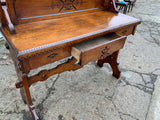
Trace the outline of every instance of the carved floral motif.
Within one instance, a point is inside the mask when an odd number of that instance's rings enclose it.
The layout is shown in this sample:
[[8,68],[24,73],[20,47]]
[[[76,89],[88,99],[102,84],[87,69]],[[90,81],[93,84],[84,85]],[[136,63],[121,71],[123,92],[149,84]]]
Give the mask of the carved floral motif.
[[74,4],[75,1],[78,1],[76,0],[60,0],[62,4],[62,6],[59,11],[59,12],[64,9],[67,10],[75,9],[76,10],[77,9],[75,5]]
[[109,55],[110,55],[109,50],[110,48],[106,46],[102,51],[101,53],[103,54],[100,56],[100,59],[104,59],[105,58]]

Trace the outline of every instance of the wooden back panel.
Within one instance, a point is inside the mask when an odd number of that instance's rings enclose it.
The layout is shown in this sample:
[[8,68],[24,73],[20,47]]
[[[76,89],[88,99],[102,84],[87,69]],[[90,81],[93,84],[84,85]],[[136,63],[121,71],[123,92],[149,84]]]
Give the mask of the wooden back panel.
[[63,14],[72,12],[73,11],[77,11],[77,12],[90,10],[95,9],[102,8],[104,4],[104,0],[6,0],[7,5],[8,7],[8,11],[10,15],[11,19],[11,20],[13,23],[14,24],[19,23],[19,22],[24,20],[25,21],[31,19],[47,17],[59,14]]

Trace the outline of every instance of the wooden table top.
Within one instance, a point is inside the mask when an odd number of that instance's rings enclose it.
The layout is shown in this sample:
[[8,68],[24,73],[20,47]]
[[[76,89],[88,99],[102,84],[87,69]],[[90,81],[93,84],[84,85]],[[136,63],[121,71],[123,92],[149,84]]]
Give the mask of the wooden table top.
[[140,23],[140,20],[137,19],[123,14],[119,13],[118,14],[107,11],[97,11],[95,12],[75,15],[67,17],[52,19],[35,22],[27,23],[23,24],[15,25],[15,28],[17,33],[15,35],[11,35],[5,28],[1,31],[7,36],[9,43],[13,45],[17,52],[21,55],[25,54],[28,52],[34,51],[61,44],[65,44],[70,45],[74,42],[80,39],[91,35],[95,35],[104,32],[108,33],[127,26]]

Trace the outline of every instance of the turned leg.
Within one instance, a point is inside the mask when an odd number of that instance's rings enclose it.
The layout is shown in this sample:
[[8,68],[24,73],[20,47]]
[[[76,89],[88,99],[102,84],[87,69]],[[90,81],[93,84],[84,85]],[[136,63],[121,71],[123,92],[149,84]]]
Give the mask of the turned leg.
[[120,73],[121,73],[118,66],[119,64],[117,61],[118,56],[119,52],[120,51],[117,51],[115,52],[111,55],[106,57],[106,58],[99,60],[98,59],[97,65],[101,67],[102,67],[104,63],[109,63],[113,71],[113,74],[112,75],[118,79],[120,77]]

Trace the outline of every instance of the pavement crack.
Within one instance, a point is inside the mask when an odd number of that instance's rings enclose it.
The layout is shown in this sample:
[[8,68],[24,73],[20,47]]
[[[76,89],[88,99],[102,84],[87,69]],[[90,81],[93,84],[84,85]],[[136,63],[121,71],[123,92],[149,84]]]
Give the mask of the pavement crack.
[[[158,76],[153,74],[151,74],[151,79],[153,83],[153,92],[155,88],[155,83],[157,79]],[[149,110],[152,100],[153,95],[152,97],[153,93],[152,91],[151,96],[149,102],[148,109],[147,107],[147,112],[145,116],[145,120],[147,120]]]
[[43,120],[44,110],[44,105],[43,107],[44,102],[49,98],[49,96],[53,93],[51,92],[55,90],[54,86],[59,77],[59,73],[57,76],[57,77],[52,84],[50,88],[48,88],[47,94],[45,98],[43,99],[41,103],[37,105],[38,111],[39,109],[38,114],[41,120]]
[[13,113],[17,114],[21,114],[21,112],[13,111],[9,111],[5,112],[1,110],[0,109],[0,114],[15,114]]
[[95,115],[99,117],[100,118],[102,119],[100,120],[105,120],[104,116],[101,114],[100,113],[98,108],[97,106],[96,111],[93,111],[87,110],[83,108],[81,108],[85,110],[84,111],[91,113],[93,115]]
[[152,74],[155,75],[154,72],[160,70],[160,68],[155,68],[157,69],[153,70]]
[[129,114],[120,112],[121,116],[123,115],[126,116],[130,116],[128,117],[132,118],[136,120],[140,120],[139,119]]
[[127,72],[128,71],[133,72],[138,74],[142,74],[149,75],[153,73],[150,73],[140,72],[133,70],[121,68],[122,73],[123,72]]
[[131,117],[132,118],[136,120],[140,120],[139,119],[127,113],[122,113],[124,112],[119,111],[117,107],[113,101],[111,101],[115,109],[118,113],[121,120],[124,120],[122,116],[122,115]]
[[[146,38],[147,41],[152,43],[153,42],[159,46],[160,46],[160,41],[152,35],[158,35],[159,32],[157,28],[158,28],[159,24],[154,22],[152,22],[144,21],[143,24],[148,27],[148,30],[144,31],[150,34],[149,35],[152,39],[154,41],[151,41],[147,39]],[[154,29],[157,29],[155,31],[158,33],[153,33],[153,27],[154,26],[155,26]],[[152,26],[148,26],[151,24],[154,25]],[[143,32],[142,30],[142,36],[143,34],[144,30]]]
[[[121,81],[124,81],[126,85],[127,85],[138,88],[140,90],[141,90],[146,93],[151,94],[152,94],[153,91],[152,88],[150,88],[144,85],[140,84],[135,85],[128,82],[128,81],[124,79]],[[151,89],[152,90],[148,90],[147,88]]]
[[119,116],[120,119],[123,120],[122,115],[119,113],[121,113],[118,109],[114,102],[113,101],[112,99],[111,101],[116,111],[118,112]]
[[[139,74],[141,76],[142,80],[144,83],[144,85],[136,83],[131,83],[128,81],[127,81],[125,77],[120,77],[122,78],[122,82],[123,81],[127,84],[125,85],[129,85],[137,88],[141,90],[142,90],[147,93],[152,94],[154,90],[154,85],[155,82],[157,78],[157,75],[153,74],[153,72],[149,73],[138,72],[133,70],[122,69],[122,71],[126,72],[127,71],[128,71]],[[149,81],[149,82],[144,79],[143,75],[146,75],[150,77],[151,81]],[[153,87],[150,87],[147,85],[152,84],[153,86]]]
[[141,77],[144,84],[146,85],[146,82],[143,75],[141,74],[139,74]]
[[145,120],[147,120],[149,109],[151,104],[152,98],[152,94],[149,101],[149,103],[145,117]]

